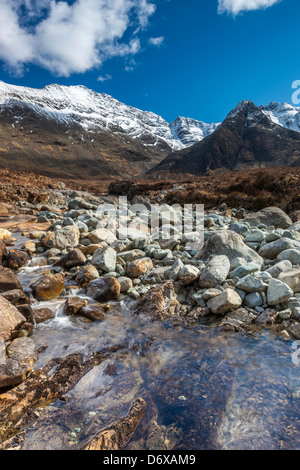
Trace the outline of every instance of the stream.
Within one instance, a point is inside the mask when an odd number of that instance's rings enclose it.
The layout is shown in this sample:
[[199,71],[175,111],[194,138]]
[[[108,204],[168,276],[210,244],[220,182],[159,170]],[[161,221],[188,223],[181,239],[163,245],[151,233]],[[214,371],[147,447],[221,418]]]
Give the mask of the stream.
[[[115,345],[122,345],[123,349],[88,372],[62,400],[57,400],[47,408],[46,419],[27,427],[23,449],[81,449],[101,430],[128,413],[131,403],[138,397],[143,397],[147,404],[147,410],[127,448],[156,450],[241,449],[300,449],[300,366],[292,362],[292,342],[284,342],[266,329],[261,329],[253,334],[220,332],[217,321],[203,321],[187,327],[169,322],[152,322],[145,316],[133,316],[130,301],[114,305],[104,321],[91,323],[80,317],[66,317],[63,312],[63,304],[68,296],[85,296],[81,291],[75,290],[58,299],[47,302],[34,302],[33,307],[49,307],[56,314],[53,319],[35,327],[33,337],[40,351],[39,358],[35,366],[36,371],[54,358],[63,358],[78,352],[85,356]],[[18,278],[24,289],[51,267],[29,266],[19,270]],[[17,238],[16,246],[21,241]]]

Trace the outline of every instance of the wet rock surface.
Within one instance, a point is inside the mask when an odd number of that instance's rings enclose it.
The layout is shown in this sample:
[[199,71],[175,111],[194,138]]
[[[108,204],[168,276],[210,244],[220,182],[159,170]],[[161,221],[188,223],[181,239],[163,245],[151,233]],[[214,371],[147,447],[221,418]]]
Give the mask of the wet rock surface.
[[[129,210],[126,221],[133,225],[127,233],[112,221],[110,215],[97,213],[97,204],[108,202],[117,210],[117,199],[112,196],[98,197],[65,190],[56,203],[33,202],[31,208],[42,227],[24,232],[2,233],[4,242],[0,242],[0,337],[0,437],[2,449],[180,449],[283,448],[295,448],[299,431],[298,415],[299,381],[295,373],[297,346],[293,343],[300,338],[300,257],[300,226],[291,226],[289,216],[273,207],[256,214],[247,214],[244,209],[219,208],[204,215],[204,245],[194,234],[193,244],[185,235],[181,240],[165,238],[165,226],[159,225],[160,239],[149,238],[150,225],[145,232],[139,229],[145,225]],[[172,209],[171,229],[179,218],[175,210],[166,204],[163,210]]]

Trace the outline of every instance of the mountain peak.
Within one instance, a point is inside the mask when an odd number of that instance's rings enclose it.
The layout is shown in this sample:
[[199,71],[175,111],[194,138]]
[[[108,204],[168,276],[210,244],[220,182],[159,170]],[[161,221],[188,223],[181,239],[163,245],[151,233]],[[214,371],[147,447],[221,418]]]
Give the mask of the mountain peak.
[[68,126],[78,125],[88,131],[105,130],[117,133],[127,134],[131,137],[140,141],[146,146],[154,147],[165,150],[179,150],[192,145],[200,141],[207,135],[215,130],[217,124],[207,124],[190,118],[181,118],[170,124],[161,117],[152,112],[143,111],[124,104],[107,94],[94,91],[82,85],[70,86],[55,84],[50,84],[41,89],[36,89],[25,87],[21,87],[0,82],[0,113],[6,109],[19,106],[24,112],[17,112],[18,120],[26,119],[26,110],[31,109],[41,117],[61,123]]

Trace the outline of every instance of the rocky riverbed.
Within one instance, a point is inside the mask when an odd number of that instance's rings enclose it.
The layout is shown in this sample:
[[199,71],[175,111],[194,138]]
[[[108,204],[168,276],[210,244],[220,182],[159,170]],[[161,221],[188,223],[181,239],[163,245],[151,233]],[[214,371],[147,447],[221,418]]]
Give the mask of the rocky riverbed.
[[[150,238],[150,227],[130,205],[122,220],[129,228],[125,236],[114,215],[120,201],[113,195],[99,196],[55,187],[47,194],[46,201],[19,201],[12,206],[3,205],[0,226],[0,449],[295,449],[299,441],[299,406],[300,390],[297,348],[300,337],[300,222],[293,222],[280,208],[272,207],[250,214],[242,208],[230,209],[224,204],[204,214],[204,244],[196,231],[192,237],[175,238],[176,223],[180,218],[176,208],[164,205],[158,223],[159,238]],[[136,196],[131,203],[142,204],[150,211],[150,200],[145,196]],[[113,210],[99,211],[99,204],[109,204]],[[173,230],[174,237],[165,238],[166,227]],[[192,209],[188,215],[192,222],[196,215]],[[163,224],[166,211],[171,215]]]

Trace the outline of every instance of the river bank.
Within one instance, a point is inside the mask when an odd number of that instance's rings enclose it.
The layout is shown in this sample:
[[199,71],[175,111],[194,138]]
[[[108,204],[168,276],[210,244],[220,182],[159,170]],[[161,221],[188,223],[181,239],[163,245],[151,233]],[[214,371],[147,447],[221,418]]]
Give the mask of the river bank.
[[[114,233],[110,213],[99,213],[98,206],[105,203],[118,208],[119,200],[115,195],[97,195],[55,187],[46,201],[19,201],[14,205],[15,215],[5,214],[0,221],[0,285],[1,313],[5,319],[1,327],[0,399],[0,433],[2,449],[166,449],[294,449],[298,447],[299,384],[296,340],[300,339],[300,225],[277,207],[251,214],[241,207],[231,209],[224,204],[204,214],[204,245],[195,245],[201,238],[179,240],[161,237],[158,241],[151,238],[143,219],[129,209],[126,219],[132,230],[120,241],[119,225]],[[171,206],[164,207],[172,216],[169,225],[176,227],[178,212]],[[137,196],[129,203],[139,203],[150,209],[148,196]],[[160,230],[167,228],[160,217]]]

